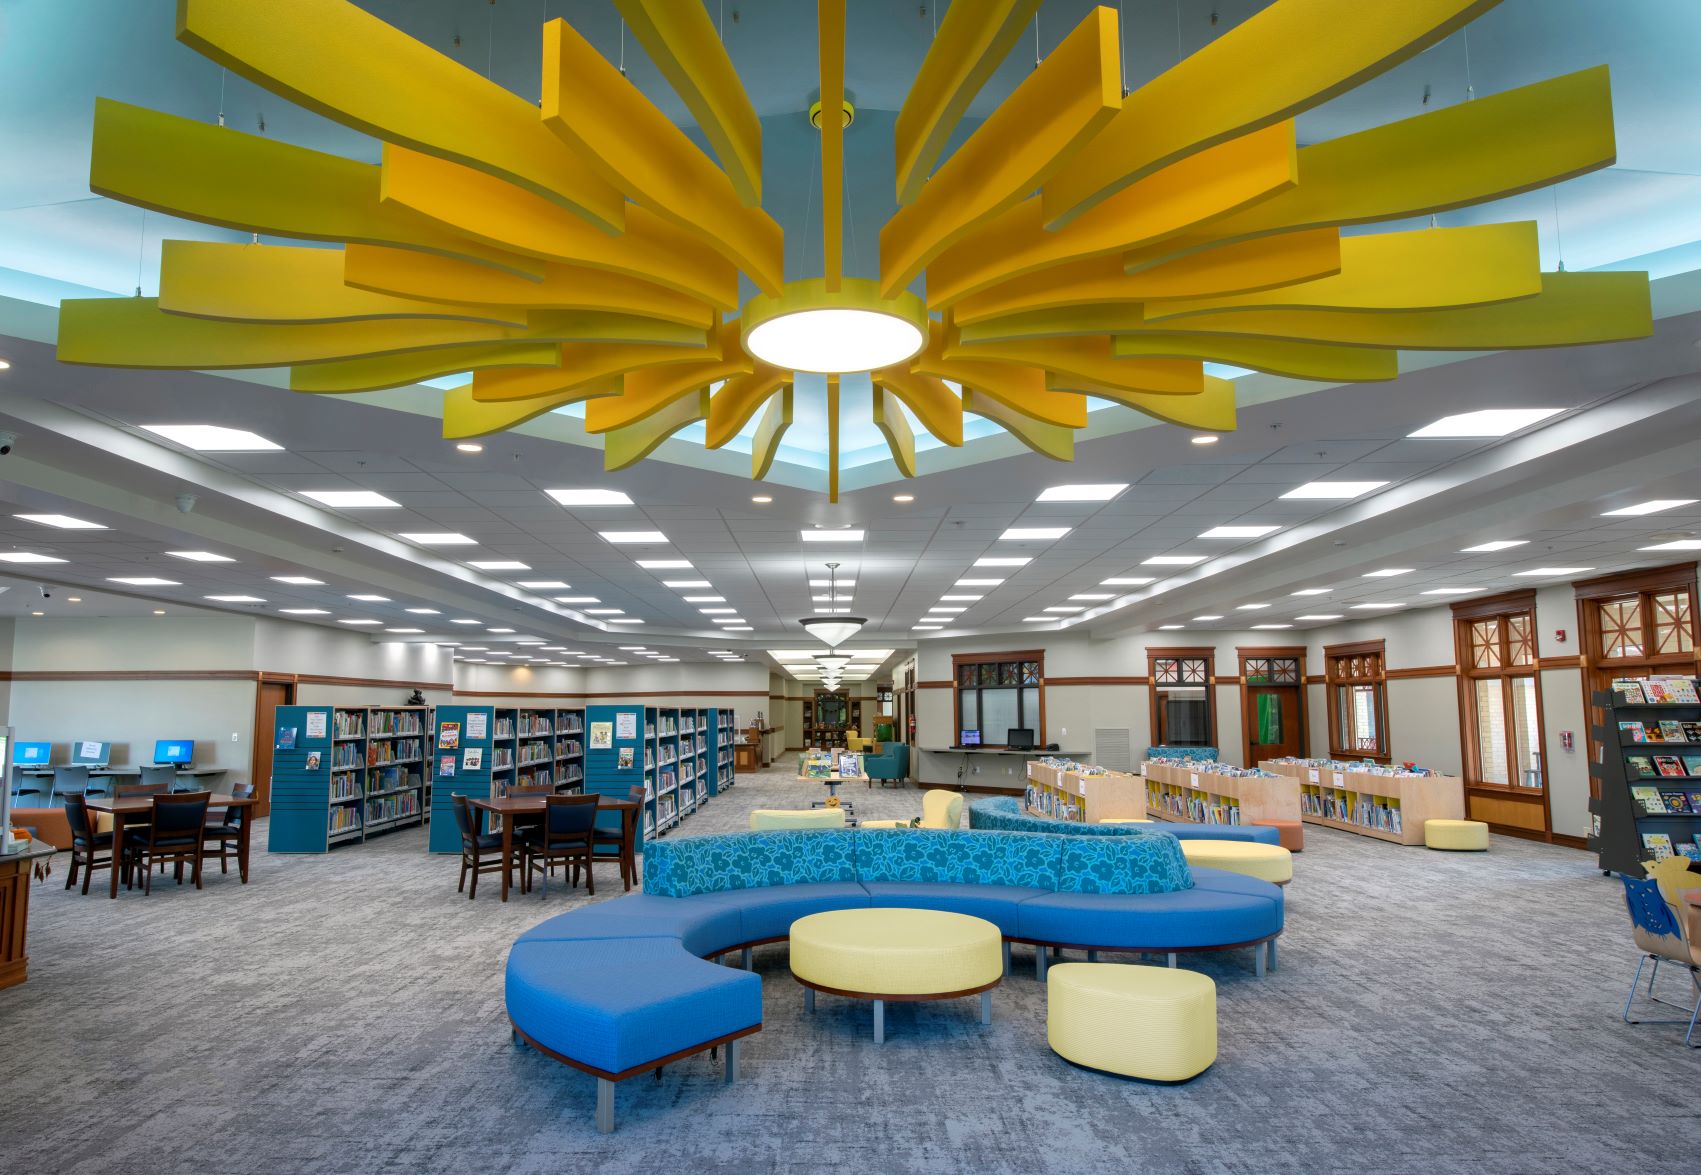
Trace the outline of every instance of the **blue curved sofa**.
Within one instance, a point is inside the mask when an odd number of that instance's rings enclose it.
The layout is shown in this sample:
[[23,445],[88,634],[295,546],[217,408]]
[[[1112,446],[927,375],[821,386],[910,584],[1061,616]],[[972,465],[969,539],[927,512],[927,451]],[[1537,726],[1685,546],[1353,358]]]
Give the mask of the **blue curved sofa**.
[[1149,825],[1133,824],[1089,824],[1035,815],[1024,810],[1020,802],[1013,797],[1001,796],[976,801],[968,806],[970,828],[994,831],[1044,833],[1078,836],[1115,836],[1165,834],[1180,839],[1206,839],[1250,841],[1275,845],[1280,843],[1278,829],[1268,826],[1228,825],[1202,825],[1173,822],[1157,822]]
[[1011,941],[1036,945],[1036,974],[1044,975],[1048,952],[1055,949],[1142,951],[1174,955],[1178,952],[1253,947],[1257,974],[1262,975],[1284,921],[1283,891],[1272,884],[1234,873],[1188,865],[1173,836],[1140,830],[1118,837],[1076,837],[1022,832],[830,829],[742,833],[656,841],[645,845],[644,892],[596,903],[550,918],[517,938],[506,961],[506,1005],[516,1039],[598,1078],[596,1127],[613,1130],[613,1084],[701,1051],[727,1045],[726,1081],[736,1078],[738,1040],[762,1028],[761,987],[757,975],[708,961],[738,949],[748,969],[752,946],[787,940],[792,921],[814,912],[859,907],[927,908],[971,914],[996,923],[1005,939],[1006,965]]

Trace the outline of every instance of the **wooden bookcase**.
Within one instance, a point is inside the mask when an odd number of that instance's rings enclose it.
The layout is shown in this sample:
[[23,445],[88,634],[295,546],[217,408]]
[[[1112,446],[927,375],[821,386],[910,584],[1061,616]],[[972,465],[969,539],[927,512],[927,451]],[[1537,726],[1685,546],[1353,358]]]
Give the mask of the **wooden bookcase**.
[[1294,778],[1300,787],[1301,820],[1397,844],[1416,845],[1424,844],[1424,822],[1430,819],[1465,819],[1463,780],[1449,776],[1388,776],[1353,770],[1350,765],[1328,766],[1272,760],[1259,763],[1261,768]]
[[1300,783],[1290,777],[1229,776],[1210,771],[1207,762],[1182,766],[1148,761],[1142,764],[1147,812],[1169,821],[1204,824],[1249,825],[1279,820],[1299,820],[1301,816]]
[[[826,749],[843,749],[848,747],[846,732],[862,730],[863,698],[852,696],[843,690],[835,691],[817,690],[813,696],[805,698],[802,703],[805,746]],[[845,720],[842,724],[833,724],[825,721],[822,713],[824,702],[829,698],[843,703]]]
[[[1599,868],[1638,878],[1645,876],[1642,861],[1654,858],[1654,851],[1643,842],[1642,836],[1665,833],[1675,845],[1691,841],[1701,842],[1701,811],[1671,812],[1665,793],[1682,793],[1687,807],[1692,795],[1701,795],[1701,773],[1673,776],[1643,773],[1632,768],[1628,756],[1672,757],[1687,766],[1686,759],[1701,759],[1701,742],[1683,741],[1636,742],[1621,732],[1619,722],[1658,723],[1662,720],[1701,723],[1701,703],[1630,703],[1618,699],[1611,691],[1595,691],[1591,697],[1591,737],[1599,755],[1588,764],[1594,791],[1599,794],[1589,802],[1591,814],[1599,820],[1599,831],[1589,837],[1589,846],[1597,851]],[[1649,787],[1661,793],[1661,806],[1669,807],[1666,813],[1645,811],[1632,795],[1631,787]]]
[[1146,814],[1146,783],[1139,775],[1121,772],[1088,775],[1053,767],[1037,762],[1029,762],[1027,770],[1030,785],[1027,796],[1027,808],[1036,814],[1093,825],[1107,819],[1143,819]]

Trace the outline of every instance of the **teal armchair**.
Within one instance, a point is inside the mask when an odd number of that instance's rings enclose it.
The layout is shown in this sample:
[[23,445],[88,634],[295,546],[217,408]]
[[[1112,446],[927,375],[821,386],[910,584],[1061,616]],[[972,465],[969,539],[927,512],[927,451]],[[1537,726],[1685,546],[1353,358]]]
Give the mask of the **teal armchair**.
[[908,778],[910,763],[910,749],[905,743],[887,742],[880,754],[865,753],[863,759],[864,772],[870,779],[869,787],[876,778],[883,783],[892,782],[902,783]]

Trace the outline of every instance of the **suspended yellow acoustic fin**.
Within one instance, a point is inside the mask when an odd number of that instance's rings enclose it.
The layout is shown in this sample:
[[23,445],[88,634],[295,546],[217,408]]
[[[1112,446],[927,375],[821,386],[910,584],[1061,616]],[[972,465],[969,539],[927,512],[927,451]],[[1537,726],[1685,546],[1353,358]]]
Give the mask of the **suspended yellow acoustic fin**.
[[559,360],[560,345],[551,343],[508,343],[456,346],[307,365],[291,368],[290,389],[310,393],[350,393],[392,388],[471,371],[502,367],[553,368]]
[[876,385],[873,390],[872,405],[872,420],[885,437],[894,462],[902,475],[908,479],[916,476],[915,436],[897,397],[888,389]]
[[527,100],[345,0],[178,0],[177,39],[248,80],[331,120],[383,140],[489,172],[571,210],[608,233],[623,228],[624,203],[618,191],[585,166],[583,161],[539,124],[536,110]]
[[709,346],[695,349],[640,343],[567,343],[559,346],[554,364],[547,370],[474,372],[473,397],[483,402],[518,400],[601,383],[644,368],[685,364],[699,364],[720,359],[723,353],[719,335],[711,335]]
[[790,377],[790,373],[758,364],[751,374],[729,378],[712,396],[707,421],[705,446],[712,449],[721,448],[737,436],[755,413]]
[[964,410],[993,421],[1034,452],[1058,461],[1073,461],[1074,431],[1067,427],[1044,422],[1010,408],[1000,401],[971,388],[965,388],[963,398]]
[[1116,10],[1102,6],[1096,7],[934,173],[912,202],[899,208],[880,232],[881,291],[893,298],[945,250],[1023,200],[1079,152],[1121,108]]
[[949,359],[924,354],[911,362],[918,373],[953,381],[982,394],[1031,419],[1071,429],[1085,427],[1087,423],[1085,397],[1072,391],[1054,391],[1047,389],[1044,372],[1033,366],[981,360]]
[[913,413],[927,432],[946,445],[959,447],[963,444],[962,397],[940,379],[910,371],[906,365],[902,368],[887,368],[871,373],[874,383],[895,395]]
[[739,350],[722,359],[663,367],[639,369],[624,375],[624,390],[620,396],[591,404],[587,409],[586,428],[587,432],[600,433],[638,422],[717,382],[751,372],[755,363]]
[[604,437],[604,470],[610,472],[629,467],[647,457],[668,438],[684,427],[705,419],[709,410],[709,391],[705,388],[679,399],[633,423],[606,430]]
[[475,437],[505,431],[545,413],[566,405],[582,401],[596,402],[597,397],[617,396],[621,390],[618,380],[591,387],[521,401],[486,403],[472,399],[470,383],[451,389],[445,394],[443,414],[443,436],[448,439]]
[[[1328,382],[1353,382],[1391,380],[1398,376],[1398,353],[1391,349],[1337,345],[1281,339],[1145,331],[1111,336],[1111,354],[1118,358],[1175,358],[1211,361],[1280,376]],[[1101,392],[1072,382],[1068,385],[1095,394]]]
[[894,133],[897,203],[910,204],[920,192],[969,105],[1009,53],[1039,8],[1041,0],[978,0],[974,3],[949,6],[944,15],[896,119]]
[[752,454],[752,478],[757,481],[766,478],[776,457],[783,436],[793,422],[793,386],[788,383],[769,402],[753,439]]
[[1199,394],[1183,396],[1155,394],[1110,388],[1101,390],[1091,386],[1080,386],[1078,390],[1112,400],[1121,405],[1173,424],[1215,432],[1233,431],[1236,426],[1236,411],[1233,381],[1205,375],[1203,389]]
[[1023,364],[1090,381],[1104,387],[1160,394],[1195,395],[1203,388],[1201,362],[1182,359],[1118,359],[1112,354],[1109,336],[1092,335],[1031,342],[1009,342],[974,345],[946,343],[942,357],[949,362],[964,359],[1010,364]]

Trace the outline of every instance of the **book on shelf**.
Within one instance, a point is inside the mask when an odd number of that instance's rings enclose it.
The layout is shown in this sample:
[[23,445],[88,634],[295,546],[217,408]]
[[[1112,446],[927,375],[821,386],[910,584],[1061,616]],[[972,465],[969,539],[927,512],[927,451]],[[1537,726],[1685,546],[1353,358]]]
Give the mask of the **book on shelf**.
[[1685,842],[1673,845],[1675,852],[1693,861],[1701,861],[1701,843],[1691,842]]
[[1665,833],[1643,833],[1641,839],[1645,850],[1652,854],[1652,859],[1656,861],[1663,860],[1673,855],[1674,849],[1670,835]]
[[1645,704],[1648,700],[1644,692],[1641,682],[1635,679],[1614,679],[1611,684],[1611,689],[1615,696],[1615,703],[1622,705],[1638,705]]
[[1701,742],[1701,722],[1689,721],[1682,721],[1680,725],[1684,733],[1685,741],[1694,742]]
[[1660,773],[1656,770],[1652,757],[1645,755],[1627,755],[1626,759],[1627,773],[1633,773],[1635,778],[1650,778],[1655,777]]
[[1634,743],[1644,743],[1649,741],[1647,730],[1642,722],[1632,720],[1628,721],[1622,720],[1617,723],[1622,740],[1626,736]]
[[1681,742],[1688,741],[1684,723],[1679,720],[1671,719],[1660,720],[1658,725],[1662,742]]
[[1654,756],[1654,764],[1659,775],[1663,777],[1681,777],[1686,775],[1682,762],[1677,756],[1669,755]]
[[1689,814],[1693,811],[1688,794],[1680,791],[1669,791],[1661,793],[1663,801],[1669,813],[1678,814]]
[[1669,704],[1698,704],[1698,696],[1695,682],[1692,678],[1677,676],[1660,676],[1644,679],[1641,683],[1647,700],[1652,703]]
[[304,769],[310,772],[319,770],[322,760],[322,752],[315,750],[307,753],[304,764]]
[[1653,786],[1631,786],[1630,791],[1633,799],[1639,806],[1644,814],[1655,815],[1661,815],[1666,814],[1666,808],[1661,794],[1658,788]]

